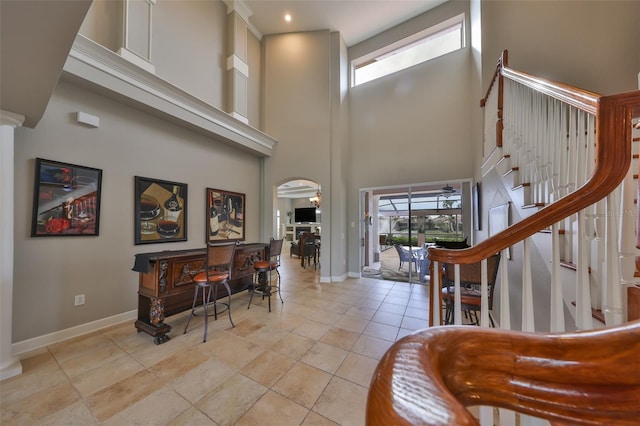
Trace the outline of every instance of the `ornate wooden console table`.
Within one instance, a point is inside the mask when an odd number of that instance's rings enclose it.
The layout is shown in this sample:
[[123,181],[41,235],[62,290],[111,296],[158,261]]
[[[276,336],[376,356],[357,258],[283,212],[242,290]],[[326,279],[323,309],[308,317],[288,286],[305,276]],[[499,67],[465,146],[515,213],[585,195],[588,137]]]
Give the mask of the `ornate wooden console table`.
[[[206,248],[174,251],[166,251],[136,254],[133,270],[139,273],[138,309],[138,317],[135,326],[139,331],[143,331],[154,337],[154,344],[160,344],[170,339],[169,333],[171,329],[170,325],[164,322],[165,317],[190,309],[193,301],[194,285],[192,278],[198,273],[204,270],[206,254]],[[250,244],[239,244],[236,250],[231,278],[229,282],[232,294],[245,290],[252,282],[254,270],[253,265],[255,261],[265,259],[269,244],[257,243]],[[226,289],[221,288],[218,294],[218,298],[227,296]]]

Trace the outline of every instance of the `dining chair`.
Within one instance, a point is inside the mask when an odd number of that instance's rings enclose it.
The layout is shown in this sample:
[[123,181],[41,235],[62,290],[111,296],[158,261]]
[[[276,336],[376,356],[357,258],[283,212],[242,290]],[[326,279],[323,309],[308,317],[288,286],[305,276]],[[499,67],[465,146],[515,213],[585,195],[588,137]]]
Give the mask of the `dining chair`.
[[[470,264],[460,264],[460,299],[462,310],[473,325],[479,325],[479,320],[478,313],[481,309],[481,262]],[[453,324],[453,313],[455,300],[454,289],[455,277],[453,264],[445,263],[443,266],[442,291],[442,296],[445,306],[445,311],[444,320],[445,324]],[[488,302],[488,308],[490,312],[493,308],[493,296],[500,259],[500,254],[495,254],[487,259]],[[489,315],[491,326],[495,327],[493,319],[491,315]]]
[[400,245],[396,244],[394,247],[398,253],[400,262],[398,270],[400,270],[405,262],[409,262],[409,268],[411,268],[411,264],[413,264],[417,271],[417,264],[418,260],[416,254],[412,250],[404,248]]

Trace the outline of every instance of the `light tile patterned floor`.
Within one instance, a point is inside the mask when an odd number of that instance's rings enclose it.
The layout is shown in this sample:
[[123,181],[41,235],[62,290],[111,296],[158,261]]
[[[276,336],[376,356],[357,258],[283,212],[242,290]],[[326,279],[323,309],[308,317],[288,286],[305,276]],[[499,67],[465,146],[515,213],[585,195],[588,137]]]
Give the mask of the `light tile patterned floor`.
[[267,302],[257,297],[247,311],[248,293],[233,295],[232,314],[236,327],[232,329],[226,315],[210,321],[207,343],[203,343],[203,321],[200,316],[193,319],[187,334],[182,333],[189,313],[171,316],[165,321],[173,327],[170,341],[157,346],[147,334],[137,332],[131,322],[50,346],[36,352],[23,361],[23,375],[0,382],[0,421],[2,425],[255,425],[363,425],[368,385],[377,362],[393,342],[414,330],[427,327],[428,309],[428,288],[422,285],[365,278],[336,283],[319,283],[319,273],[312,268],[302,269],[297,259],[286,257],[281,268],[284,304],[272,296],[272,313],[267,312]]

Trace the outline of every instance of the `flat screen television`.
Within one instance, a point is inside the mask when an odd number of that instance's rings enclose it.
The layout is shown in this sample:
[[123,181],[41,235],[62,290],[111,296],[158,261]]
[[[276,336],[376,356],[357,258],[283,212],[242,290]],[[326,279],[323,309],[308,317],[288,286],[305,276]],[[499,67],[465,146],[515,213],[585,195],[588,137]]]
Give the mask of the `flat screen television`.
[[306,208],[294,208],[294,221],[297,223],[303,223],[316,222],[316,207],[308,207]]

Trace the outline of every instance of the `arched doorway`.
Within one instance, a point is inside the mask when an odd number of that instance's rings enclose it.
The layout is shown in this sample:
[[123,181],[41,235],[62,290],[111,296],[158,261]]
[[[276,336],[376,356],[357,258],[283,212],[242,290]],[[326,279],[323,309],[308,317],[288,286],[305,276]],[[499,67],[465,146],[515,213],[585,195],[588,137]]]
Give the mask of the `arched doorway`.
[[277,200],[274,213],[276,220],[277,232],[278,238],[284,238],[288,241],[296,240],[299,231],[308,231],[320,233],[321,229],[321,188],[318,182],[306,179],[293,178],[278,185],[277,190]]

